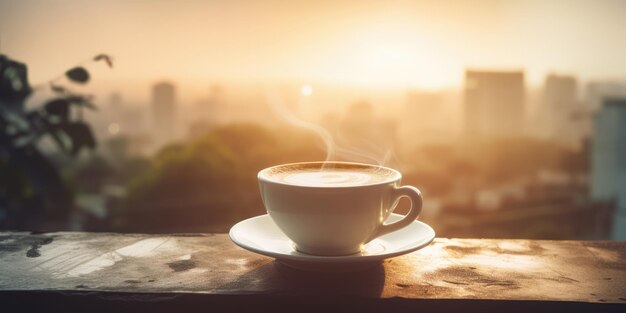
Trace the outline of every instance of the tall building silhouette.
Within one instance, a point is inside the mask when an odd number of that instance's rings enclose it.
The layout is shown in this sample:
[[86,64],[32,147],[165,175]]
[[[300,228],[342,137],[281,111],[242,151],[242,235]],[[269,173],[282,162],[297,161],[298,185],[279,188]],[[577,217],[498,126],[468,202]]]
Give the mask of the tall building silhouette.
[[603,106],[594,116],[591,156],[591,180],[590,189],[592,200],[615,200],[617,205],[617,211],[615,215],[613,231],[613,239],[626,240],[626,98],[608,98],[603,101]]
[[563,142],[572,144],[576,144],[582,140],[582,134],[578,125],[580,110],[577,99],[577,81],[575,77],[571,76],[564,76],[551,74],[546,77],[541,111],[545,117],[543,123],[546,127],[548,137]]
[[606,98],[626,98],[626,82],[622,81],[612,81],[597,81],[589,82],[586,86],[586,94],[585,109],[589,111],[596,111],[602,109],[603,103]]
[[465,77],[464,104],[465,108],[465,126],[467,135],[478,136],[500,137],[514,136],[522,133],[524,114],[524,73],[520,71],[484,71],[466,70]]
[[152,91],[152,102],[153,124],[153,128],[156,141],[159,145],[169,143],[176,138],[176,100],[175,87],[172,83],[166,82],[161,82],[154,85]]
[[585,90],[585,100],[582,106],[583,118],[579,127],[580,131],[587,137],[591,137],[593,132],[593,117],[596,112],[602,109],[604,100],[608,98],[626,98],[626,81],[618,81],[606,80],[604,81],[592,81],[587,84]]

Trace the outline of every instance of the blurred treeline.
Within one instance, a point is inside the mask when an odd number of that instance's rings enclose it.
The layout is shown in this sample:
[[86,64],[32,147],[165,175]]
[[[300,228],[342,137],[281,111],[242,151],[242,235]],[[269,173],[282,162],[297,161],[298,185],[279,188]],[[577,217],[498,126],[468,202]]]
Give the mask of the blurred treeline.
[[[202,135],[163,148],[151,158],[129,158],[113,163],[97,156],[70,171],[78,193],[98,190],[98,185],[115,184],[124,186],[125,194],[116,201],[109,202],[107,215],[86,226],[86,230],[136,232],[225,232],[239,220],[264,213],[258,189],[256,174],[260,169],[276,164],[305,161],[316,161],[325,159],[325,150],[319,138],[312,133],[291,128],[273,129],[254,124],[233,124],[215,128]],[[399,155],[397,167],[403,172],[403,183],[414,185],[422,189],[427,198],[447,199],[456,197],[460,190],[470,192],[535,178],[542,171],[554,171],[573,176],[584,175],[587,166],[586,153],[558,146],[553,143],[528,139],[471,141],[462,140],[455,144],[440,144],[417,147]],[[443,209],[457,209],[453,201],[445,202]],[[460,209],[472,210],[471,204]]]
[[95,158],[90,162],[76,169],[74,173],[77,182],[87,180],[89,176],[107,175],[101,180],[126,186],[126,194],[121,201],[111,204],[104,223],[96,223],[98,230],[109,230],[129,232],[225,232],[236,222],[247,217],[263,214],[264,210],[259,195],[256,174],[261,169],[275,164],[299,161],[311,161],[323,159],[326,153],[320,147],[319,139],[313,135],[296,131],[286,132],[268,129],[254,124],[233,124],[220,127],[182,143],[168,145],[149,159],[128,158],[114,167],[100,158]]

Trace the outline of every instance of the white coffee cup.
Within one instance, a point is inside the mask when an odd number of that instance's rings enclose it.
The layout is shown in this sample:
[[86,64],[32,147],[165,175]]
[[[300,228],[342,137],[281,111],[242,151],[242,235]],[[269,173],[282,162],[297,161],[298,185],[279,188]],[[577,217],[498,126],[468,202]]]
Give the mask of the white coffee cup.
[[[419,216],[422,206],[422,197],[420,191],[412,186],[400,186],[401,173],[391,168],[365,164],[341,162],[307,162],[280,165],[264,169],[258,173],[258,177],[262,199],[268,213],[276,224],[294,243],[299,252],[315,255],[347,255],[360,253],[364,244],[376,238],[407,226]],[[402,220],[388,225],[383,223],[393,211],[402,197],[411,199],[411,210]],[[341,180],[352,180],[347,183]]]

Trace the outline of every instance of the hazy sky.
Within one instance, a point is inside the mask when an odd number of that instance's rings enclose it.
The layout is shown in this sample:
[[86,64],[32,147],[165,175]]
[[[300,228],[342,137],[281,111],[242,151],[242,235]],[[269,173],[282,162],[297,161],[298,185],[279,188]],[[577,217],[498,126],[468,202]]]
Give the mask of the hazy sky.
[[516,69],[524,68],[531,83],[537,84],[550,71],[575,74],[583,79],[626,78],[626,1],[616,0],[416,1],[197,1],[0,0],[0,52],[30,64],[32,82],[44,81],[55,76],[68,67],[98,53],[106,52],[116,56],[115,71],[104,75],[113,81],[150,80],[168,78],[185,82],[285,80],[364,85],[430,87],[461,84],[465,67]]

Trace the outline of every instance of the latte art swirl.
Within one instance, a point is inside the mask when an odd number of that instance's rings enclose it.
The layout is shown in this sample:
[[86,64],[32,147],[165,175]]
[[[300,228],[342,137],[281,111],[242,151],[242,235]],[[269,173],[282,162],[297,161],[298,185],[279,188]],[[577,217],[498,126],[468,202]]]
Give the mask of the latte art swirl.
[[287,175],[282,178],[282,181],[290,184],[308,186],[326,186],[330,187],[341,186],[362,185],[371,183],[374,177],[367,173],[352,171],[318,171],[314,172],[306,172],[292,173]]

